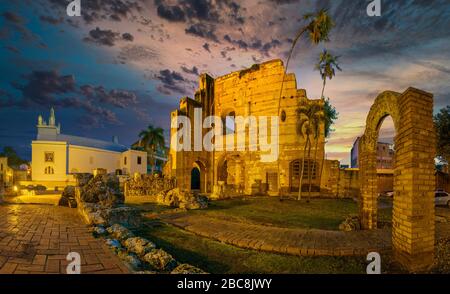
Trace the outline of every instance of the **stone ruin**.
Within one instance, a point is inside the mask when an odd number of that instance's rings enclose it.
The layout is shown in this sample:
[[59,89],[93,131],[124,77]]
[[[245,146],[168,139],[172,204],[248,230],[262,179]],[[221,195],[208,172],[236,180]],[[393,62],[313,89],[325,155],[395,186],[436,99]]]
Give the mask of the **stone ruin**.
[[89,225],[106,225],[119,224],[131,227],[139,227],[141,223],[141,217],[138,210],[124,205],[124,195],[118,177],[114,174],[97,173],[95,176],[91,174],[75,174],[77,185],[76,187],[68,186],[64,189],[63,196],[69,204],[75,199],[79,211]]
[[124,183],[125,197],[135,196],[136,197],[148,197],[149,201],[168,206],[185,209],[200,209],[208,207],[208,201],[207,197],[199,195],[190,191],[183,191],[176,187],[176,182],[175,178],[171,178],[160,176],[156,174],[154,175],[137,175],[130,179]]
[[158,174],[150,175],[140,175],[138,174],[124,183],[124,189],[125,197],[130,196],[145,196],[156,195],[160,192],[166,190],[174,189],[176,186],[176,179],[160,176]]

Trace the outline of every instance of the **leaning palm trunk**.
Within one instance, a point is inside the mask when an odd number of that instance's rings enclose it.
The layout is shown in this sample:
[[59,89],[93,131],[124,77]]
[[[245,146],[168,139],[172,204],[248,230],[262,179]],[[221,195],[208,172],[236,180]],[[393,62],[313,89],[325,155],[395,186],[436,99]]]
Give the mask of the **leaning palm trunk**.
[[[285,68],[282,79],[278,102],[278,112],[277,110],[278,118],[280,115],[281,105],[281,101],[284,83],[286,74],[287,74],[288,67],[293,51],[297,42],[302,35],[307,31],[307,27],[304,27],[297,35],[293,41],[291,48],[289,52],[285,67]],[[280,201],[282,198],[282,193],[280,185],[280,162],[278,159],[277,163],[278,179],[278,186]],[[298,196],[301,197],[301,195]]]
[[326,77],[323,81],[323,86],[321,95],[321,99],[323,99],[325,86],[326,84]]
[[316,173],[316,177],[317,179],[316,162],[317,153],[318,143],[318,137],[316,137],[314,156],[313,166],[311,172],[309,173],[310,177],[309,184],[308,197],[311,198],[312,182],[312,174],[311,176],[312,171],[315,171]]
[[296,200],[301,200],[302,194],[302,186],[303,178],[304,168],[305,162],[306,152],[309,142],[309,136],[308,136],[305,142],[303,158],[302,159],[302,165],[300,173],[299,184],[298,199]]
[[[310,157],[311,150],[311,142],[309,142],[308,151],[308,182],[311,183],[311,160],[310,162],[311,156]],[[307,202],[308,204],[310,200],[310,191],[308,191],[308,195]]]

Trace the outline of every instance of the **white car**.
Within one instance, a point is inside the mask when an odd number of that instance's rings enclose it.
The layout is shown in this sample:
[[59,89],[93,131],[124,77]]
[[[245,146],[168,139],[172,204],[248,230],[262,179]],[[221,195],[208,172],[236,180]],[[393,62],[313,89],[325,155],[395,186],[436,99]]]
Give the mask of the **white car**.
[[435,192],[435,205],[438,206],[446,206],[450,207],[450,194],[444,191],[439,191],[439,190]]

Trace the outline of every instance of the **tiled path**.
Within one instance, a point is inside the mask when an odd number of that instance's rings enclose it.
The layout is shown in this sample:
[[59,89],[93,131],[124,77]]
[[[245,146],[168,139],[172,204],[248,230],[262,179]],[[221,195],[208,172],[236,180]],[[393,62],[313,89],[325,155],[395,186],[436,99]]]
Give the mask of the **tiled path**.
[[65,259],[69,252],[78,252],[81,257],[81,273],[129,273],[128,269],[114,253],[99,239],[95,239],[89,231],[87,226],[83,223],[76,210],[68,208],[48,205],[34,205],[21,204],[17,205],[0,205],[0,273],[12,273],[16,274],[23,273],[66,273],[66,268],[69,262]]
[[[201,236],[209,238],[225,243],[243,248],[295,255],[308,256],[331,256],[364,255],[371,251],[382,252],[389,251],[391,247],[391,231],[388,229],[369,230],[348,232],[307,229],[293,229],[265,226],[256,224],[240,223],[196,215],[194,216],[181,213],[179,214],[164,214],[159,216],[163,221]],[[450,236],[450,223],[437,224],[437,239]]]

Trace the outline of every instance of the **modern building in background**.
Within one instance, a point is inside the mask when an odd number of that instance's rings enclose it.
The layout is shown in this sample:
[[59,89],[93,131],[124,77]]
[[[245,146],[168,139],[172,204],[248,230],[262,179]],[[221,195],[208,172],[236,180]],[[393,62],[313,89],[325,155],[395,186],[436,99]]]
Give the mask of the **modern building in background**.
[[131,149],[118,143],[117,136],[111,142],[69,135],[62,134],[60,124],[56,125],[55,114],[52,107],[48,123],[43,120],[41,115],[38,118],[37,131],[37,136],[36,140],[32,141],[32,182],[40,182],[45,186],[63,186],[73,180],[73,174],[82,173],[91,173],[96,169],[100,168],[105,169],[108,173],[115,172],[121,174],[131,174],[138,173],[145,174],[147,171],[147,156],[146,152]]
[[[152,165],[151,153],[147,152],[147,173],[149,174],[153,172],[157,172],[162,173],[164,166],[168,160],[167,157],[169,150],[170,149],[165,147],[164,149],[160,149],[156,150],[156,152],[154,156],[154,160],[155,162],[153,167]],[[136,150],[145,151],[145,147],[141,141],[139,140],[132,144],[131,149]]]
[[[379,142],[377,144],[377,169],[394,169],[394,145],[389,143]],[[360,137],[358,137],[353,144],[350,155],[351,168],[358,168],[358,156],[359,152],[358,148]]]

